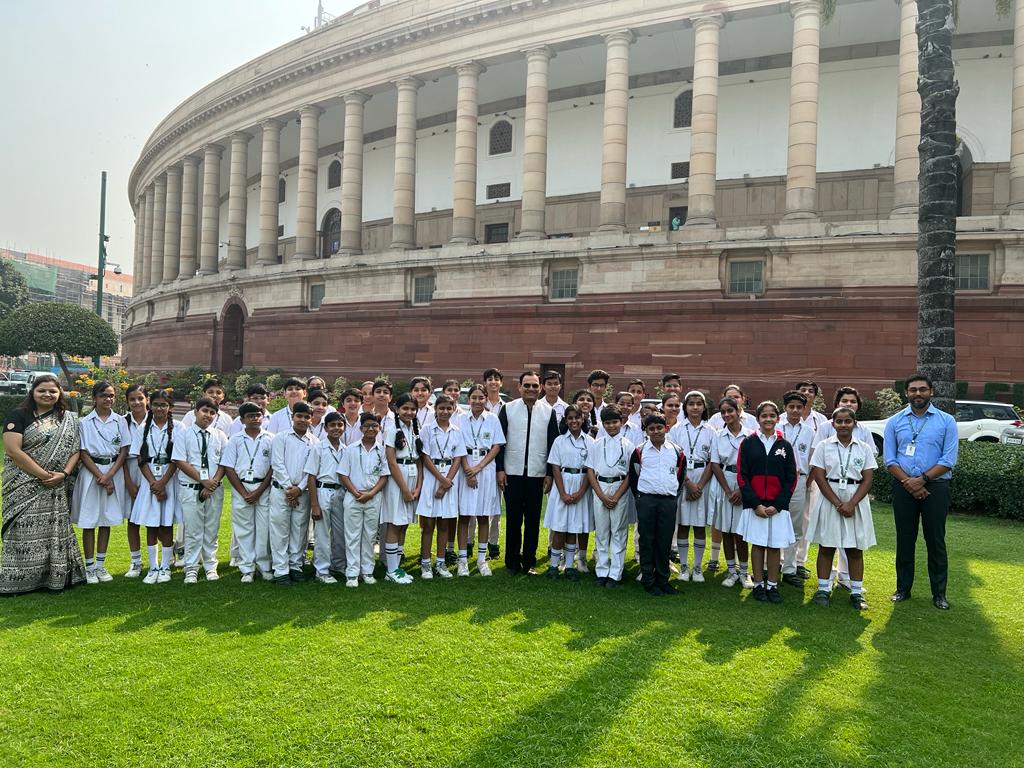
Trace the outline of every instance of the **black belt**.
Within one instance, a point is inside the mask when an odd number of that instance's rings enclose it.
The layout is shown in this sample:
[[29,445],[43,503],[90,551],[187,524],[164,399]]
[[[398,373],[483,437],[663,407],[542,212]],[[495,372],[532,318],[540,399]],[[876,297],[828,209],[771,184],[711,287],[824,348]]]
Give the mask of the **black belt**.
[[808,473],[800,471],[799,473],[798,471],[799,476],[807,476],[808,474]]
[[584,470],[580,468],[572,468],[564,467],[560,469],[563,473],[572,474],[582,474]]
[[435,460],[431,459],[436,466],[449,466],[453,463],[451,459],[439,459]]
[[90,455],[91,458],[95,464],[100,465],[109,465],[114,462],[114,458],[103,458]]
[[200,490],[204,487],[200,484],[191,483],[187,483],[186,486],[187,487],[194,490]]
[[[847,482],[853,484],[860,484],[864,482],[864,477],[859,480],[855,480],[847,478]],[[828,478],[828,482],[835,483],[841,483],[843,479],[837,478]]]
[[286,487],[279,484],[276,480],[272,480],[272,486],[277,489],[287,490],[286,489]]
[[608,483],[619,482],[626,478],[624,476],[609,477],[605,476],[598,476],[599,482]]
[[247,484],[256,484],[264,482],[266,480],[266,476],[249,480],[241,479],[241,482]]
[[731,473],[736,473],[738,470],[736,465],[727,465],[723,467],[724,471],[733,472]]
[[693,468],[702,468],[706,466],[706,462],[693,462]]
[[418,458],[399,458],[395,461],[400,465],[413,465],[418,462]]
[[668,494],[656,494],[644,492],[639,492],[639,496],[644,497],[649,497],[665,499],[670,499],[675,500],[677,496]]
[[326,483],[318,481],[317,480],[316,485],[317,488],[324,488],[336,490],[341,488],[341,483]]
[[487,452],[487,449],[471,448],[468,451],[468,455],[478,458],[485,456]]

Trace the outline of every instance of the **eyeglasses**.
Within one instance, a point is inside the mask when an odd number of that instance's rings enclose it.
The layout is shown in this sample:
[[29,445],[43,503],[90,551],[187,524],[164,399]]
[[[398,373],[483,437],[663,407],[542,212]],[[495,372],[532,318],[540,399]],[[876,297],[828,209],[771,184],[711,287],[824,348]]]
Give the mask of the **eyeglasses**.
[[97,399],[112,399],[116,396],[112,393],[102,393],[98,395],[97,394]]
[[540,389],[540,385],[538,384],[527,384],[526,383],[519,385],[524,389]]

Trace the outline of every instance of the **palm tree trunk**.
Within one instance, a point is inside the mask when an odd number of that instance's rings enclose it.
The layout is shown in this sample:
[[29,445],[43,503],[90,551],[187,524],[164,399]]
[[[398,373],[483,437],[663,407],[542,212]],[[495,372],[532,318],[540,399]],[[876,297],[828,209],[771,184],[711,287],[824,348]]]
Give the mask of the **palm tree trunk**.
[[919,234],[918,239],[918,318],[917,369],[931,378],[935,385],[934,404],[941,409],[952,412],[956,392],[954,306],[955,281],[956,207],[958,177],[956,154],[956,101],[959,88],[955,80],[952,57],[953,5],[951,0],[919,0],[917,28],[919,47],[919,89],[922,105],[921,113]]

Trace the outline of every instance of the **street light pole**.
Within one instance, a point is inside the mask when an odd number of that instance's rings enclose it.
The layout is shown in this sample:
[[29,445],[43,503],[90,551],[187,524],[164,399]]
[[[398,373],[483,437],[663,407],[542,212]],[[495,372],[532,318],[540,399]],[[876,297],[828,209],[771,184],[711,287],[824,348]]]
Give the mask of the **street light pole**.
[[[101,188],[99,232],[98,262],[96,296],[96,313],[103,320],[103,283],[106,264],[106,250],[105,245],[107,238],[105,234],[105,204],[107,173],[103,171],[101,177]],[[100,355],[93,357],[94,366],[99,367],[101,362]]]

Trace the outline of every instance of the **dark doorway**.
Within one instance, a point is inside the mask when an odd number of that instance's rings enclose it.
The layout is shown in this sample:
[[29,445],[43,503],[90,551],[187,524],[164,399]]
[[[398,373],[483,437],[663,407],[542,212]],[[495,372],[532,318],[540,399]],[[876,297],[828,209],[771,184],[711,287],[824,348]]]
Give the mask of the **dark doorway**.
[[244,326],[245,318],[242,308],[236,304],[232,304],[227,309],[224,315],[222,331],[221,371],[226,372],[232,372],[240,369],[243,365]]
[[324,216],[321,227],[321,258],[327,259],[338,253],[340,249],[341,215],[340,209],[332,208]]

